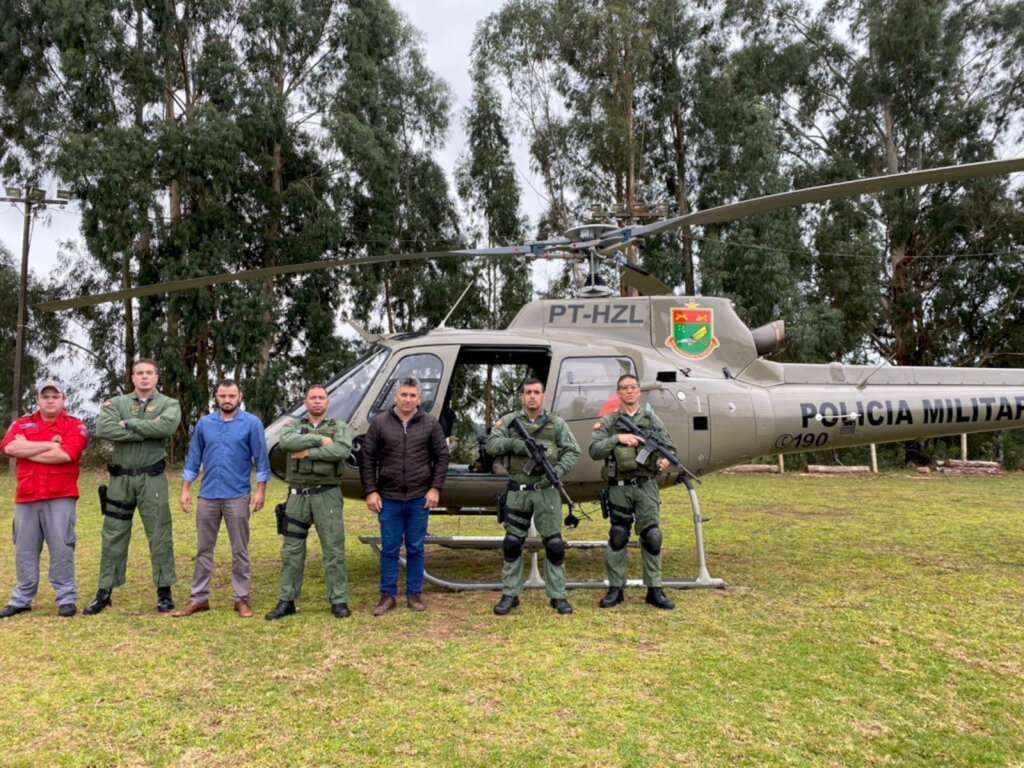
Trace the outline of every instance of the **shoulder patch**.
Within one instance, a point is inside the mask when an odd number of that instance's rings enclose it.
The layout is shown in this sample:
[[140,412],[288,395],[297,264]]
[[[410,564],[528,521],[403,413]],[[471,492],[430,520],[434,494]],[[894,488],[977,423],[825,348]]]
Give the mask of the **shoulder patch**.
[[500,427],[503,426],[503,419],[499,419],[495,424],[494,426],[496,427]]
[[602,426],[602,421],[598,420],[593,426],[593,430],[595,431],[599,430]]
[[112,402],[111,400],[107,400],[103,402],[101,406],[102,408],[106,408],[111,406]]
[[88,437],[88,428],[84,423],[80,423],[78,427],[79,432],[82,437]]

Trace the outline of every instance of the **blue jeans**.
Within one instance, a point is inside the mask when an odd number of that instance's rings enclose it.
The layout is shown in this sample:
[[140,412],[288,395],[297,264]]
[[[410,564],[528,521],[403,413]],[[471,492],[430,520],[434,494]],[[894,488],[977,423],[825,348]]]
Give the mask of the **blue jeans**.
[[378,516],[381,532],[380,581],[380,592],[396,597],[398,593],[399,553],[404,538],[406,550],[406,594],[418,594],[422,592],[424,568],[424,543],[430,511],[424,507],[425,496],[405,501],[382,499],[382,509]]

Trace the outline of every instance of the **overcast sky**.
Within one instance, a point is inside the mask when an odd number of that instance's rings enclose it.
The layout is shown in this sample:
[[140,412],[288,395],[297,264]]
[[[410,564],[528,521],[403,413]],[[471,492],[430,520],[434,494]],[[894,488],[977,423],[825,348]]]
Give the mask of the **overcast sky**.
[[[479,21],[502,5],[503,0],[391,0],[423,35],[422,44],[430,68],[450,85],[455,94],[452,125],[444,151],[437,158],[450,174],[465,141],[460,122],[460,113],[468,103],[471,88],[468,73],[469,53],[475,28]],[[37,219],[34,226],[30,251],[30,267],[38,275],[53,267],[59,241],[78,238],[79,218],[74,205],[64,210],[51,209]],[[9,203],[0,203],[0,242],[14,255],[16,263],[20,262],[23,222],[22,208]],[[516,154],[521,176],[525,212],[534,217],[542,205],[522,176],[527,173],[525,154],[521,148]],[[56,190],[56,182],[51,182],[46,194],[53,195]]]

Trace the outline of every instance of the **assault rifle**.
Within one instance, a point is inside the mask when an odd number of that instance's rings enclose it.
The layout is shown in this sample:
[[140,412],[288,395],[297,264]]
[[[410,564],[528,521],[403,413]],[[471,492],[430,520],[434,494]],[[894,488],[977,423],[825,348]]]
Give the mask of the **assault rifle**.
[[651,455],[655,454],[668,460],[670,464],[684,474],[700,483],[699,479],[685,467],[680,458],[668,445],[656,429],[641,427],[628,416],[620,413],[617,419],[616,426],[620,431],[638,436],[642,441],[642,446],[638,452],[637,457],[638,464],[644,464]]
[[577,526],[579,521],[573,514],[575,504],[568,494],[561,479],[547,454],[547,447],[537,441],[520,419],[516,418],[511,423],[525,443],[529,457],[530,457],[523,470],[525,474],[533,474],[534,470],[539,466],[552,486],[558,488],[569,507],[569,513],[566,519],[567,527],[575,527],[573,520]]

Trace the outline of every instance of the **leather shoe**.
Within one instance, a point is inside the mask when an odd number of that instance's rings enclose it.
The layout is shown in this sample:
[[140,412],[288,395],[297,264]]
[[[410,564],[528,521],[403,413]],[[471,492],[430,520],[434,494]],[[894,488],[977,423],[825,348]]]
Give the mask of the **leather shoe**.
[[94,615],[98,614],[107,607],[112,605],[111,595],[112,591],[108,589],[99,589],[94,599],[83,611],[83,615]]
[[624,602],[624,593],[622,587],[610,586],[607,593],[599,602],[599,606],[602,608],[608,608],[618,604]]
[[497,615],[506,615],[511,612],[512,609],[518,607],[520,603],[519,597],[503,594],[498,604],[494,605],[493,612]]
[[334,617],[338,619],[343,619],[351,616],[351,612],[347,604],[348,603],[336,603],[331,605],[331,612]]
[[561,615],[573,614],[573,610],[571,605],[565,598],[551,598],[550,601],[551,607],[556,610],[557,613]]
[[189,600],[183,608],[171,614],[174,617],[183,617],[190,616],[196,613],[207,611],[210,609],[209,602],[208,600],[199,601]]
[[234,610],[238,613],[241,618],[250,618],[254,616],[254,612],[249,604],[248,600],[241,599],[234,603]]
[[296,613],[296,609],[294,601],[290,601],[280,600],[272,610],[265,615],[265,619],[269,621],[276,620]]
[[383,615],[396,607],[397,603],[396,598],[383,592],[378,603],[371,612],[373,616],[378,617]]
[[414,611],[426,611],[426,605],[422,598],[421,594],[417,593],[411,593],[407,595],[407,604],[409,608]]
[[0,619],[7,618],[25,612],[31,611],[31,605],[20,606],[16,606],[9,604],[0,611]]
[[668,599],[661,587],[649,587],[647,593],[645,602],[660,609],[671,610],[675,608],[675,604]]
[[172,598],[170,586],[157,587],[157,605],[156,610],[162,613],[166,613],[174,610],[175,606]]
[[77,612],[77,605],[74,603],[67,603],[58,606],[58,614],[60,617],[67,618],[74,617]]

